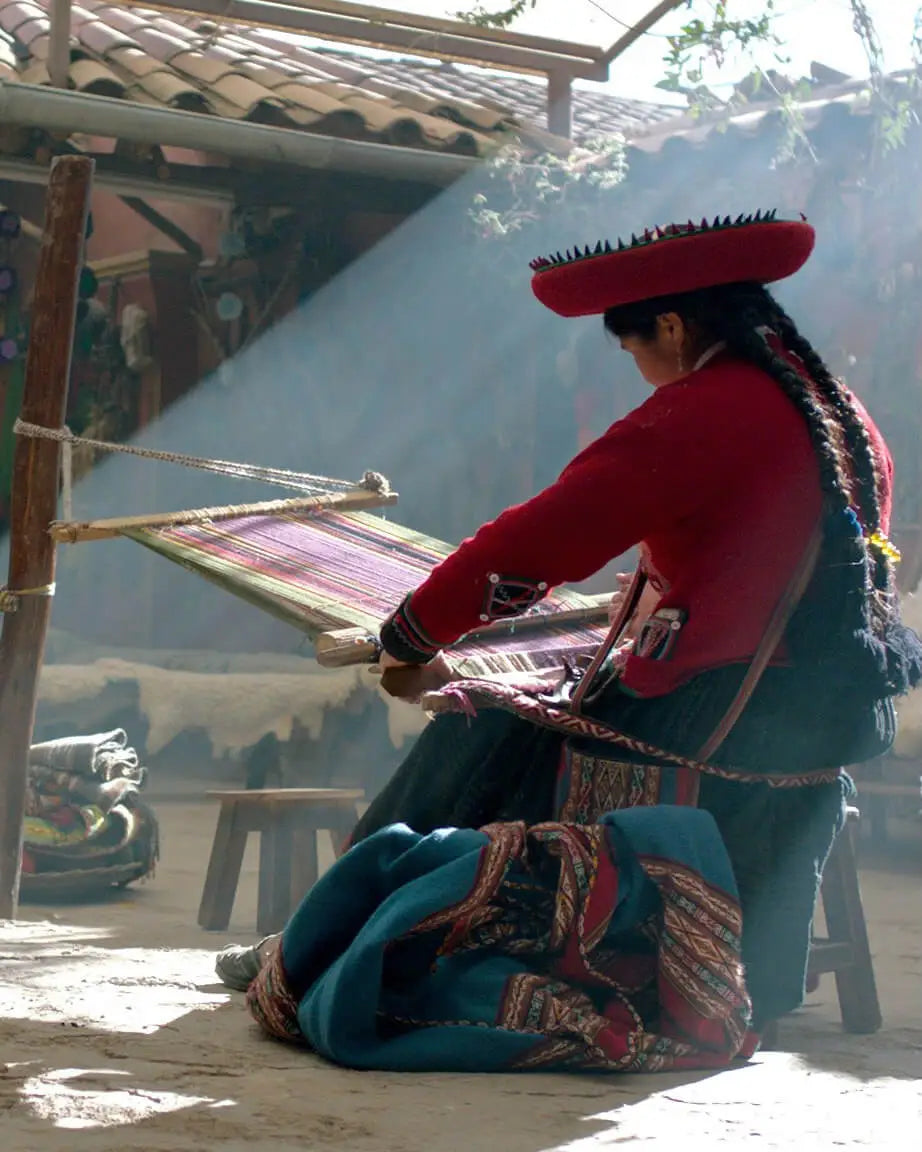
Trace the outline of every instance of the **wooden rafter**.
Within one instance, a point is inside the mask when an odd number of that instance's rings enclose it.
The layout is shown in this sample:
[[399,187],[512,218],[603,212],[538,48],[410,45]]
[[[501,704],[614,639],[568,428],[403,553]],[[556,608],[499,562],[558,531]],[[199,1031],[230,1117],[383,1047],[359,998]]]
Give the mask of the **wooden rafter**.
[[601,55],[600,60],[606,67],[619,57],[641,37],[672,11],[683,5],[687,0],[661,0],[632,26]]
[[123,203],[148,223],[152,225],[166,237],[175,243],[198,264],[204,259],[204,253],[200,244],[191,237],[179,226],[159,212],[140,197],[123,195],[119,197]]
[[486,29],[461,21],[425,16],[339,0],[156,0],[147,7],[175,13],[205,14],[223,23],[270,27],[345,44],[357,44],[407,53],[537,74],[563,70],[586,79],[605,80],[601,47],[505,31]]
[[[343,0],[153,0],[149,7],[176,15],[204,15],[222,23],[274,28],[338,43],[360,45],[415,55],[547,76],[547,126],[555,135],[568,139],[572,137],[572,84],[575,78],[601,82],[607,81],[611,63],[684,0],[661,0],[607,49],[572,41],[487,28],[462,21],[410,13]],[[70,0],[53,0],[51,39],[62,55],[69,31]],[[174,238],[189,254],[193,252],[186,239]]]

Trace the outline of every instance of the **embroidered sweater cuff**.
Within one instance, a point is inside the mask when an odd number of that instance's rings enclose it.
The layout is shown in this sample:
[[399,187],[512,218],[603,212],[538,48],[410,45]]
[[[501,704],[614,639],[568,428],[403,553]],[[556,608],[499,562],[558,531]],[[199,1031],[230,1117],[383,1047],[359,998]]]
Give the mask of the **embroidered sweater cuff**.
[[415,619],[410,608],[411,596],[409,594],[382,627],[380,634],[380,641],[384,650],[396,659],[409,663],[423,664],[430,662],[440,650],[440,646],[432,641]]

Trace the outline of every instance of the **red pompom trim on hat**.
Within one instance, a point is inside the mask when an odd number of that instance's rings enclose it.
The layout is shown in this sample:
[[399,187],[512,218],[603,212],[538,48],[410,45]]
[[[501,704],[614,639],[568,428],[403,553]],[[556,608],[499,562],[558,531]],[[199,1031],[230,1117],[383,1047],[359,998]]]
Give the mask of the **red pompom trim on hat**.
[[805,219],[794,221],[779,219],[772,213],[726,218],[654,229],[632,237],[631,242],[600,243],[596,246],[532,261],[534,294],[542,304],[561,316],[572,317],[601,314],[611,308],[659,297],[737,282],[772,283],[794,274],[805,264],[815,245],[815,231]]

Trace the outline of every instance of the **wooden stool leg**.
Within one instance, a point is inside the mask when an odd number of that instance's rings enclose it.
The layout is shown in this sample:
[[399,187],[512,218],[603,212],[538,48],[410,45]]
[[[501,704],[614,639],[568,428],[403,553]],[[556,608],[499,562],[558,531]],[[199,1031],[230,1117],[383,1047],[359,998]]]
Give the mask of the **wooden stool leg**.
[[290,907],[293,912],[317,881],[319,874],[318,841],[318,831],[315,827],[302,824],[294,831],[291,872]]
[[262,935],[270,935],[282,930],[291,912],[291,869],[293,849],[292,824],[287,814],[278,812],[269,813],[261,831],[258,891],[257,930]]
[[854,959],[850,965],[836,970],[835,976],[843,1024],[848,1032],[860,1034],[874,1033],[880,1028],[882,1020],[860,891],[855,857],[853,824],[849,822],[837,839],[825,868],[821,892],[829,939],[834,943],[848,943],[851,947]]
[[198,914],[198,925],[207,930],[225,930],[228,926],[234,903],[247,840],[248,829],[235,802],[225,802],[221,805]]
[[349,839],[358,821],[358,809],[354,806],[348,807],[337,807],[333,812],[329,820],[329,834],[335,858],[339,859],[344,853]]

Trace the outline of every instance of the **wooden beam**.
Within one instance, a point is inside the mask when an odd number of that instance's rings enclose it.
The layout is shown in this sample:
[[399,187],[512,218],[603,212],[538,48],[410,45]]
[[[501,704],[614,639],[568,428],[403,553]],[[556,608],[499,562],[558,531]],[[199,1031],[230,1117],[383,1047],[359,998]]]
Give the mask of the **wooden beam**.
[[399,499],[396,493],[382,493],[366,490],[357,490],[238,505],[230,505],[80,522],[54,521],[50,527],[50,533],[55,542],[74,543],[116,538],[122,535],[143,530],[161,530],[251,516],[280,516],[308,511],[354,511],[394,504]]
[[[584,607],[518,617],[513,621],[497,622],[474,630],[467,634],[462,642],[487,641],[492,637],[526,633],[537,633],[566,624],[575,626],[605,622],[608,618],[612,593],[590,595],[591,604]],[[333,668],[369,663],[376,659],[379,651],[376,638],[361,628],[344,628],[321,633],[315,639],[315,655],[319,666]],[[450,646],[444,651],[450,659],[453,650]]]
[[[404,33],[404,48],[408,53],[413,51],[421,32],[444,37],[448,35],[485,44],[512,47],[586,61],[597,61],[603,53],[600,46],[501,29],[489,28],[456,19],[425,15],[342,0],[277,0],[278,5],[294,9],[306,25],[320,17],[329,16],[354,25],[365,24],[368,37],[367,43],[374,45],[376,33],[384,27]],[[154,0],[146,7],[171,11],[202,12],[203,7],[199,0]],[[246,22],[239,19],[238,0],[223,0],[224,23]]]
[[607,80],[607,64],[601,61],[601,49],[574,46],[575,55],[555,51],[545,46],[540,49],[519,44],[511,36],[499,41],[471,36],[475,26],[462,23],[448,31],[430,31],[412,27],[404,14],[404,24],[391,23],[380,19],[358,19],[351,15],[309,9],[286,0],[198,0],[156,0],[148,7],[173,12],[205,14],[220,22],[280,29],[342,44],[365,45],[416,56],[434,57],[442,61],[454,60],[482,67],[492,67],[528,74],[540,74],[555,70],[567,71],[574,77],[597,81]]
[[[126,195],[141,195],[164,200],[220,205],[234,203],[233,183],[235,173],[225,166],[204,168],[191,165],[171,165],[170,178],[162,179],[151,176],[148,170],[127,163],[111,154],[84,154],[93,157],[97,165],[94,177],[94,187]],[[0,155],[0,180],[44,186],[47,181],[48,165],[20,157],[15,158]],[[66,150],[67,155],[78,154],[70,150]]]
[[662,0],[655,7],[642,17],[607,50],[601,55],[600,63],[606,67],[606,71],[611,62],[621,55],[642,36],[672,11],[682,6],[687,0]]
[[569,141],[572,137],[572,77],[567,73],[555,72],[548,75],[547,103],[547,127],[551,133]]
[[140,197],[120,195],[122,202],[139,216],[175,243],[198,265],[204,260],[204,252],[201,246],[180,227],[159,212]]
[[[52,588],[55,574],[55,545],[48,531],[57,511],[61,446],[55,441],[18,438],[14,450],[10,524],[9,587],[16,610],[4,615],[0,645],[0,919],[12,919],[18,903],[27,766],[32,736],[38,682],[51,607],[50,595],[33,592]],[[92,182],[93,161],[78,157],[64,157],[54,160],[49,173],[44,226],[44,240],[36,275],[21,419],[44,427],[59,428],[64,423],[76,312],[78,281],[84,252],[86,223]]]
[[51,83],[55,88],[67,89],[69,85],[71,13],[71,0],[52,0],[50,12],[50,24],[47,66]]
[[[90,267],[100,282],[137,277],[150,275],[154,258],[154,250],[146,250],[132,251],[112,257],[107,257],[88,262]],[[181,268],[192,267],[186,257],[179,253],[160,253],[164,256],[175,257],[175,265]]]
[[[409,180],[382,180],[372,175],[334,172],[301,172],[282,165],[261,167],[259,171],[222,168],[201,169],[192,166],[172,165],[173,178],[163,181],[133,173],[130,165],[106,156],[86,153],[96,161],[94,188],[109,190],[126,198],[165,199],[222,205],[236,204],[240,206],[289,205],[301,211],[308,205],[333,203],[343,212],[368,211],[410,215],[421,209],[444,189],[436,184]],[[11,183],[46,184],[48,167],[25,161],[7,163],[0,157],[0,180],[7,178]],[[23,220],[23,234],[40,241],[41,229]],[[147,251],[136,255],[147,257]]]

